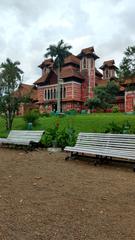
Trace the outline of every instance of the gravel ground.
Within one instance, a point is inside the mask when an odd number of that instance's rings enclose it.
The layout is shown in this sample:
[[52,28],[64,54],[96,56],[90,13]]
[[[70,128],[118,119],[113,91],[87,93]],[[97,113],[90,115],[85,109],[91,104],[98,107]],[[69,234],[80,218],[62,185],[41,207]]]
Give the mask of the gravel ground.
[[86,161],[64,161],[66,153],[49,153],[44,150],[40,150],[27,153],[21,150],[5,149],[0,148],[0,240],[67,240],[130,240],[135,239],[135,174],[132,170],[131,166],[119,164],[112,164],[99,166],[95,167],[93,164]]

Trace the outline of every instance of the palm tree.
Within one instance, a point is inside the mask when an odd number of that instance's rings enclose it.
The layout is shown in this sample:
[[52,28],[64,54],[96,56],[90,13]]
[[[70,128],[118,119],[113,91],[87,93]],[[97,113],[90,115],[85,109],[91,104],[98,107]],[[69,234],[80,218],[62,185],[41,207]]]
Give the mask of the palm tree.
[[19,102],[17,98],[14,96],[14,92],[17,88],[21,82],[22,78],[23,71],[17,66],[21,64],[18,61],[14,62],[12,62],[8,57],[5,62],[0,65],[1,72],[0,75],[0,111],[4,113],[6,121],[6,125],[7,129],[11,129],[14,116],[15,116],[15,113],[18,107]]
[[44,55],[47,59],[50,55],[50,57],[54,58],[54,66],[57,70],[57,110],[59,113],[61,108],[60,105],[60,73],[62,66],[64,62],[65,57],[66,57],[71,54],[70,53],[69,51],[72,47],[72,46],[65,44],[63,40],[60,40],[57,45],[51,45],[46,49],[47,51],[48,52]]

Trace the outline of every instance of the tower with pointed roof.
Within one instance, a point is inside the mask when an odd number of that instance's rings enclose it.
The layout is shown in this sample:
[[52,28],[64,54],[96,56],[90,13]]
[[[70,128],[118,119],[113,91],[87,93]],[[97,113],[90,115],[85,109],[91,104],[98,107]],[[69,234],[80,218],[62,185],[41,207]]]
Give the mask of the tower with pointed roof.
[[117,67],[115,65],[115,61],[113,60],[107,60],[109,61],[104,61],[103,65],[99,68],[103,71],[103,78],[104,80],[108,80],[115,79],[115,74]]
[[93,98],[94,95],[93,90],[95,86],[95,60],[99,58],[95,53],[94,51],[94,47],[90,47],[88,48],[82,49],[80,54],[78,56],[80,59],[80,72],[85,76],[85,80],[82,85],[82,92],[83,100],[85,101],[90,98]]

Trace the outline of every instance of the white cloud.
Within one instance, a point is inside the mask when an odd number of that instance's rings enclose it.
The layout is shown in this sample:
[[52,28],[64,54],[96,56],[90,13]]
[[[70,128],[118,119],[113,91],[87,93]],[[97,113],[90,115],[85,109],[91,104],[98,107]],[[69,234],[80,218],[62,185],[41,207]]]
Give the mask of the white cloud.
[[37,67],[41,62],[47,47],[51,44],[56,44],[60,39],[64,39],[65,42],[73,46],[72,52],[77,55],[83,47],[94,46],[97,55],[102,58],[98,61],[98,65],[109,58],[115,58],[117,65],[121,61],[123,52],[127,46],[135,44],[135,34],[134,30],[135,14],[135,0],[101,0],[69,0],[65,1],[59,0],[40,0],[40,2],[33,0],[26,1],[12,0],[1,0],[0,5],[0,52],[1,50],[0,58],[0,62],[4,61],[8,56],[13,60],[19,60],[24,71],[24,81],[33,83],[40,75],[40,71]]

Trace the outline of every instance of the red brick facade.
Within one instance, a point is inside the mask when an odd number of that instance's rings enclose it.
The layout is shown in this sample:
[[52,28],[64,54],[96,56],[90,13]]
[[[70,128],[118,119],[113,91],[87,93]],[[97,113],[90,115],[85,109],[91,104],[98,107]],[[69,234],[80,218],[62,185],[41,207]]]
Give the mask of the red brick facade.
[[[93,46],[90,48],[83,49],[78,56],[71,55],[66,58],[63,66],[60,73],[60,78],[62,79],[61,90],[61,109],[63,112],[71,109],[75,109],[79,112],[83,109],[85,109],[84,103],[90,98],[94,97],[93,90],[94,86],[95,88],[96,82],[96,77],[98,80],[102,80],[102,73],[96,73],[95,64],[95,60],[99,57],[95,54]],[[42,76],[34,84],[37,88],[38,104],[43,106],[44,106],[45,111],[52,111],[57,109],[57,71],[53,67],[53,59],[48,59],[38,66],[42,69]]]
[[[96,55],[93,47],[82,49],[80,53],[76,56],[72,54],[65,58],[64,64],[61,70],[60,75],[61,84],[60,101],[61,111],[64,112],[73,109],[77,110],[79,112],[87,107],[84,104],[87,100],[94,97],[94,93],[93,90],[95,86],[100,85],[106,85],[108,81],[115,79],[115,74],[116,68],[114,60],[105,61],[100,68],[102,72],[96,69],[95,65],[96,61],[99,57]],[[35,81],[33,86],[37,89],[36,92],[36,104],[39,108],[40,112],[46,112],[57,111],[57,69],[54,68],[54,64],[53,59],[45,59],[39,66],[42,71],[41,77],[36,81]],[[116,97],[118,107],[120,111],[133,111],[134,106],[135,102],[135,92],[125,92],[125,86],[122,86],[120,92],[120,96]]]
[[135,111],[135,91],[127,91],[129,92],[125,92],[125,112],[131,112]]

